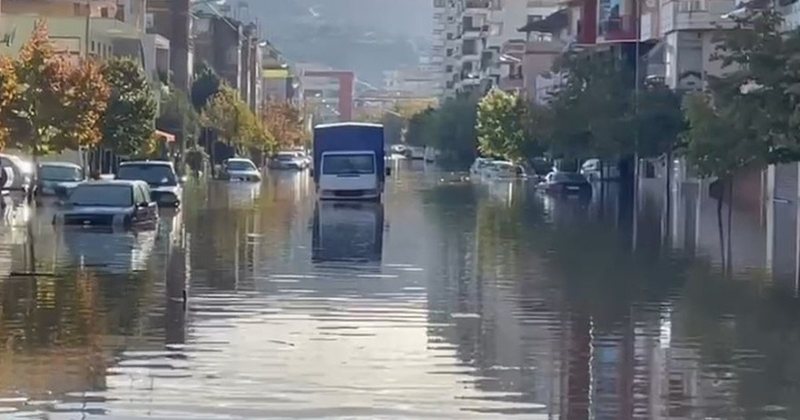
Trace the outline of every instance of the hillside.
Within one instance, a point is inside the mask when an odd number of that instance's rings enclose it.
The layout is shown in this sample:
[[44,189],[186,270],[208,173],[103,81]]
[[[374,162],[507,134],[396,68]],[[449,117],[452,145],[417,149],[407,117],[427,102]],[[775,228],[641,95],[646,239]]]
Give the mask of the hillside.
[[266,35],[290,60],[321,63],[337,68],[355,70],[360,78],[374,84],[380,84],[382,80],[382,71],[415,66],[419,57],[429,45],[431,29],[432,0],[250,0],[250,15],[258,18]]

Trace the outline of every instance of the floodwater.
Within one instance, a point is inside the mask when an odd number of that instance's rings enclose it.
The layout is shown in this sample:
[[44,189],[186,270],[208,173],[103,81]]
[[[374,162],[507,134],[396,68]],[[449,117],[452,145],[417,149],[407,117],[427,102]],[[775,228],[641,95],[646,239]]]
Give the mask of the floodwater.
[[[779,286],[763,265],[719,263],[714,222],[690,247],[663,240],[665,230],[663,214],[645,201],[634,211],[626,210],[610,186],[590,201],[546,198],[522,183],[473,184],[456,176],[397,164],[384,204],[316,206],[307,174],[271,173],[261,185],[189,182],[182,211],[163,212],[158,230],[124,234],[52,228],[52,208],[6,207],[0,239],[0,417],[64,419],[109,418],[231,419],[248,418],[488,418],[511,415],[526,419],[800,419],[800,306],[792,289]],[[40,275],[28,276],[32,264]]]

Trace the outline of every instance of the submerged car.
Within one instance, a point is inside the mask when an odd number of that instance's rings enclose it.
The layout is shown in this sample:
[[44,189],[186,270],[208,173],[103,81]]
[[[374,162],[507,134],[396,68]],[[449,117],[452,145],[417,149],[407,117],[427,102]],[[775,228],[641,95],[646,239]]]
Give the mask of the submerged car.
[[539,189],[549,193],[560,194],[591,194],[592,187],[588,180],[580,173],[555,171],[548,174],[543,182],[538,185]]
[[63,210],[54,216],[53,224],[93,227],[106,227],[121,226],[127,228],[143,225],[152,224],[158,219],[158,208],[156,203],[151,197],[150,189],[144,181],[127,181],[113,180],[111,181],[93,181],[80,184],[71,191]]
[[470,168],[470,175],[474,177],[480,177],[484,175],[487,168],[492,164],[493,160],[487,158],[483,158],[479,157],[480,158],[476,158]]
[[167,161],[131,161],[120,164],[116,179],[123,180],[138,180],[146,182],[149,186],[154,200],[161,205],[167,206],[178,207],[181,201],[182,191],[177,174],[172,163]]
[[9,185],[5,188],[12,190],[22,191],[27,194],[33,187],[34,174],[35,170],[33,163],[23,159],[18,156],[7,154],[0,154],[0,163],[3,168],[10,168],[13,173],[13,179],[11,179]]
[[309,167],[309,160],[300,152],[295,152],[279,152],[270,162],[270,167],[274,169],[286,169],[303,170]]
[[256,166],[251,160],[242,158],[233,158],[226,160],[223,164],[223,179],[234,181],[261,181],[262,177],[260,172]]
[[71,190],[81,183],[85,181],[85,177],[83,169],[79,166],[75,164],[66,162],[46,162],[39,165],[37,179],[36,193],[45,196],[57,196],[62,198],[66,198]]
[[488,165],[485,170],[485,176],[490,179],[503,180],[523,179],[527,177],[526,173],[523,167],[514,164],[510,162],[502,161],[495,161]]

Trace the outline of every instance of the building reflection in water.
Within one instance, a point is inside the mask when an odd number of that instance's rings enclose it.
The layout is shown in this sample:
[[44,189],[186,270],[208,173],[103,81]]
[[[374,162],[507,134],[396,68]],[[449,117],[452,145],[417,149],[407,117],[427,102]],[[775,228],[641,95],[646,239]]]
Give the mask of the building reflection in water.
[[384,218],[384,208],[382,203],[354,202],[342,202],[320,201],[315,207],[313,219],[312,252],[312,261],[316,263],[325,262],[341,262],[380,263],[383,255]]

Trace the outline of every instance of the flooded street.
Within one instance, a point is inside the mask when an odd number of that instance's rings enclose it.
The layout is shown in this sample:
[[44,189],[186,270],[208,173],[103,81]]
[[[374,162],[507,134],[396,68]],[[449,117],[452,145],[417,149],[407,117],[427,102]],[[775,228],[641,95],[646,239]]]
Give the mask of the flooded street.
[[[33,247],[29,242],[25,207],[8,207],[0,232],[0,416],[55,419],[134,418],[236,419],[241,418],[477,418],[515,415],[527,419],[787,419],[800,418],[800,306],[792,290],[777,286],[763,265],[735,255],[734,275],[724,276],[714,250],[704,251],[700,245],[665,247],[660,213],[643,203],[636,216],[618,205],[614,191],[604,191],[610,198],[587,201],[544,197],[523,183],[478,184],[400,162],[392,175],[383,204],[315,205],[313,184],[305,173],[273,172],[260,184],[193,181],[186,184],[183,210],[162,212],[158,230],[129,233],[53,229],[51,208],[39,207],[33,222]],[[713,224],[699,236],[718,243]],[[24,275],[34,260],[39,276]]]

